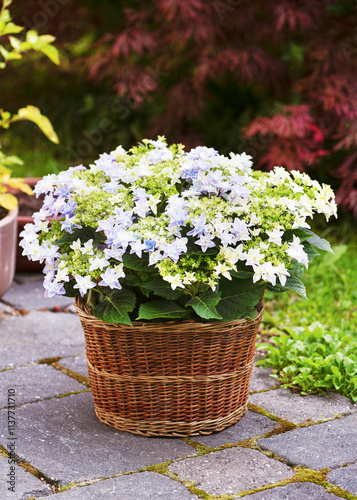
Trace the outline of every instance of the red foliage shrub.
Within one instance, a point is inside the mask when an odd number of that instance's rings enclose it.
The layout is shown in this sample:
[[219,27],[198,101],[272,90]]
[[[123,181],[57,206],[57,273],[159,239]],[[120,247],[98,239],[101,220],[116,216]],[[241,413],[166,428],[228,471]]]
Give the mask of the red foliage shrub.
[[[204,142],[221,150],[240,147],[253,155],[256,165],[268,169],[275,165],[283,165],[289,169],[307,170],[321,181],[332,183],[336,189],[340,207],[357,215],[357,87],[355,83],[357,59],[357,14],[355,0],[278,0],[274,2],[259,0],[153,0],[89,3],[87,7],[79,0],[75,12],[87,11],[81,19],[90,20],[88,31],[97,26],[96,41],[85,61],[90,80],[95,84],[105,86],[111,92],[130,99],[136,109],[145,108],[146,130],[138,130],[144,135],[166,134],[171,142],[183,141],[188,147]],[[62,12],[73,7],[71,2],[63,6]]]

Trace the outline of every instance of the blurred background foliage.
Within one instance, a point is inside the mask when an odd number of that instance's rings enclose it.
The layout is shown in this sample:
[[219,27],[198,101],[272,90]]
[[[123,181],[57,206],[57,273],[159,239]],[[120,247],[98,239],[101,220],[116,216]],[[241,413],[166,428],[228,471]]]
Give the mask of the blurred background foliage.
[[80,163],[89,164],[104,151],[108,152],[120,144],[127,148],[142,138],[165,134],[170,142],[182,142],[188,147],[204,144],[215,147],[222,153],[245,152],[252,155],[257,167],[270,169],[274,164],[307,171],[314,178],[332,185],[336,192],[340,208],[352,222],[357,213],[357,89],[355,82],[357,59],[357,14],[355,0],[281,0],[271,3],[261,0],[102,0],[15,0],[10,9],[15,21],[27,28],[54,35],[61,55],[61,64],[57,68],[35,54],[25,61],[14,62],[0,82],[0,106],[11,111],[28,104],[38,106],[51,121],[60,139],[60,147],[47,142],[30,122],[0,138],[2,148],[9,154],[19,154],[26,164],[15,175],[40,176]]

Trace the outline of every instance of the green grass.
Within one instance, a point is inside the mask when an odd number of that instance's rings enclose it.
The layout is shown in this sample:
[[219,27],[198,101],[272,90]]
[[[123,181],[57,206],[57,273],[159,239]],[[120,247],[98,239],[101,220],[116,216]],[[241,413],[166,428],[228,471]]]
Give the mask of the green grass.
[[260,344],[258,348],[267,351],[266,357],[260,362],[264,366],[272,367],[282,383],[287,387],[299,388],[302,394],[317,393],[333,389],[357,402],[357,244],[353,237],[348,244],[333,245],[335,254],[325,254],[316,258],[310,265],[309,269],[305,274],[305,282],[309,299],[308,301],[293,295],[283,294],[278,296],[268,293],[265,298],[266,310],[263,325],[263,333],[268,336],[268,342]]
[[307,291],[308,300],[289,294],[275,295],[267,292],[265,299],[266,306],[265,323],[266,328],[274,326],[282,329],[286,326],[307,326],[317,320],[329,328],[349,328],[355,331],[357,324],[357,245],[354,241],[346,245],[333,245],[334,255],[326,253],[315,258],[310,264],[309,268],[305,273],[304,281]]

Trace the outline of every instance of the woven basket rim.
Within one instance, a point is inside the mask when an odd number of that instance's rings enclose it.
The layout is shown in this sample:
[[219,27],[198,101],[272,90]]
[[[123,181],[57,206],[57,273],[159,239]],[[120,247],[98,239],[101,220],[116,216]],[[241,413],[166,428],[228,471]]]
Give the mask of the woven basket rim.
[[105,322],[95,317],[89,308],[79,296],[75,300],[75,306],[79,315],[85,316],[87,321],[91,321],[96,323],[103,328],[112,329],[124,328],[128,330],[138,328],[145,328],[146,330],[162,328],[166,326],[173,327],[171,326],[190,325],[200,328],[209,327],[213,325],[219,325],[228,328],[246,325],[247,322],[253,324],[261,320],[264,312],[264,301],[263,303],[264,293],[257,305],[257,313],[255,319],[253,320],[249,318],[242,318],[230,321],[211,320],[206,322],[202,322],[190,319],[184,320],[169,320],[160,322],[158,321],[132,321],[132,326],[126,324]]

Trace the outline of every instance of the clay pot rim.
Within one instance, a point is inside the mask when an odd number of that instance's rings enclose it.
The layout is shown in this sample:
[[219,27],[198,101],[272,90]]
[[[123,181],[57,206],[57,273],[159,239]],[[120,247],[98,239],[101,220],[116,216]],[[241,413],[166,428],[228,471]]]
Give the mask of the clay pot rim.
[[17,217],[18,213],[18,206],[17,208],[13,210],[9,210],[7,214],[4,218],[0,220],[0,228],[7,225],[10,222],[15,218]]

